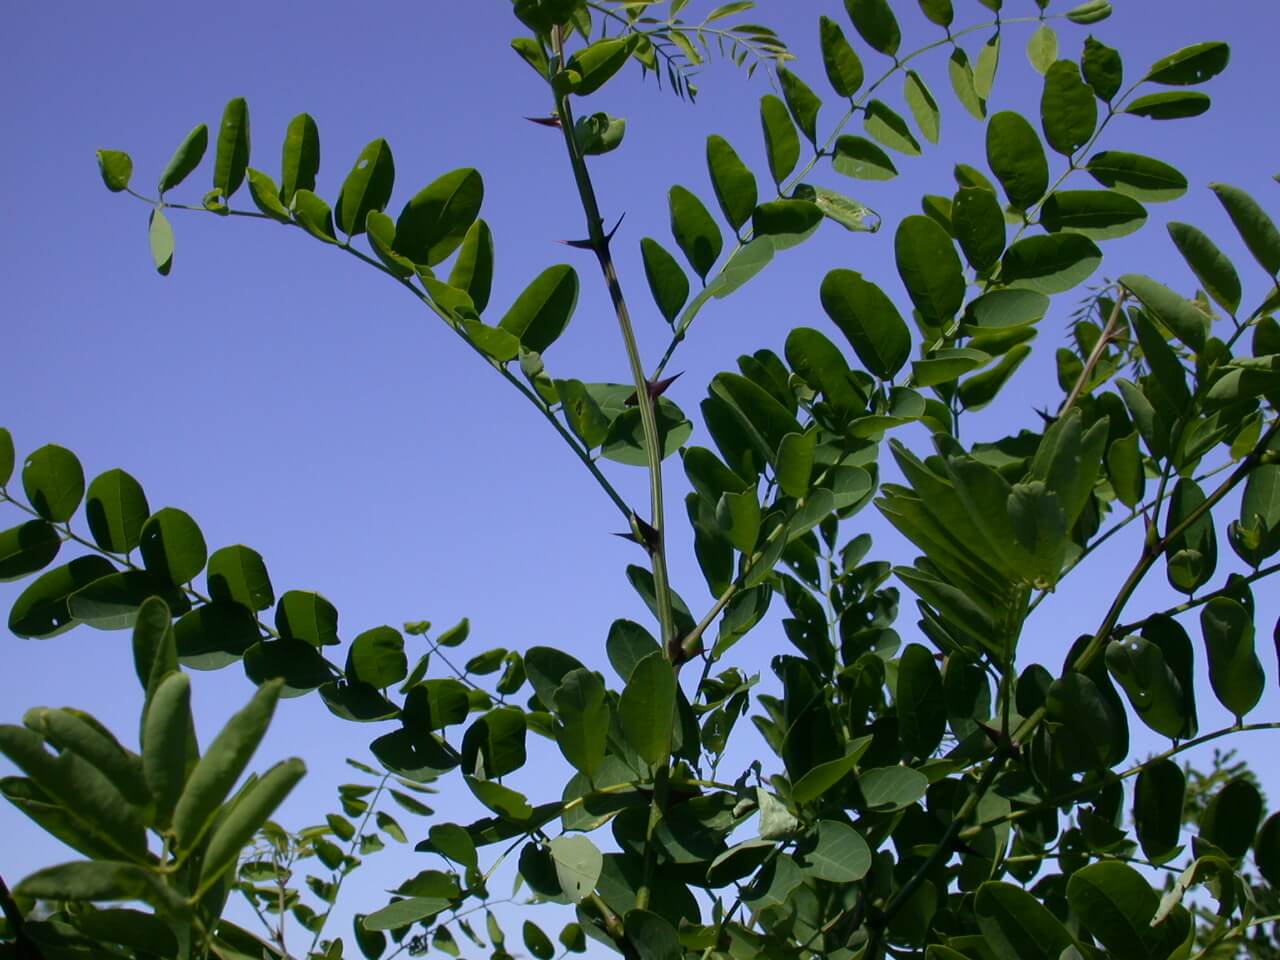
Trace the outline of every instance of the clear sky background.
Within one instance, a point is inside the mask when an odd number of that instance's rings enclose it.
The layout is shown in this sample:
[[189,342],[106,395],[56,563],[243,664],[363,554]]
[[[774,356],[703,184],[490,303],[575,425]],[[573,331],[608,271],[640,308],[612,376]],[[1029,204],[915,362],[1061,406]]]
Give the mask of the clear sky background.
[[[211,548],[245,542],[265,556],[276,590],[316,589],[337,604],[343,641],[372,626],[429,618],[439,629],[470,616],[474,638],[462,655],[494,646],[556,645],[607,672],[603,641],[613,618],[648,619],[622,572],[643,555],[609,533],[621,529],[618,513],[536,412],[391,281],[296,231],[268,223],[173,212],[177,243],[172,276],[159,278],[149,262],[146,205],[103,189],[93,159],[99,146],[132,153],[137,187],[149,193],[175,146],[198,121],[215,127],[227,99],[244,95],[251,109],[254,165],[278,177],[281,136],[294,113],[311,112],[322,134],[320,193],[331,201],[363,144],[384,135],[394,151],[398,183],[390,213],[434,177],[459,166],[479,167],[487,186],[484,214],[496,233],[498,268],[491,323],[543,266],[570,261],[580,269],[584,289],[573,325],[544,358],[553,377],[627,381],[627,362],[590,255],[554,244],[585,230],[558,134],[522,119],[551,111],[548,92],[507,47],[518,27],[505,0],[447,3],[175,5],[141,1],[129,4],[18,3],[6,9],[8,48],[0,66],[0,182],[7,186],[0,258],[4,295],[0,422],[13,430],[20,456],[49,441],[78,452],[90,476],[119,465],[142,481],[153,509],[177,505],[198,519]],[[1062,54],[1076,59],[1088,32],[1123,51],[1129,80],[1162,55],[1199,40],[1229,40],[1233,65],[1205,88],[1215,99],[1209,115],[1171,123],[1121,117],[1099,144],[1173,161],[1192,182],[1183,201],[1150,207],[1151,223],[1135,237],[1107,243],[1100,277],[1146,271],[1189,293],[1195,283],[1162,229],[1168,218],[1205,228],[1241,264],[1250,308],[1266,291],[1206,184],[1227,180],[1280,211],[1271,175],[1280,170],[1273,77],[1278,8],[1269,0],[1208,5],[1190,0],[1119,0],[1115,17],[1090,28],[1061,24]],[[925,193],[953,193],[952,163],[984,165],[983,127],[960,108],[945,77],[945,48],[919,62],[943,110],[942,145],[898,162],[902,177],[884,185],[844,179],[828,170],[814,178],[878,209],[887,227],[880,235],[849,234],[830,224],[735,296],[706,309],[669,369],[686,373],[669,394],[692,416],[712,374],[761,346],[779,351],[792,325],[815,325],[840,340],[818,305],[818,282],[831,267],[857,268],[906,303],[892,260],[892,230]],[[771,82],[718,63],[702,72],[698,105],[683,103],[632,68],[588,105],[628,118],[624,148],[591,162],[608,220],[627,214],[615,247],[649,367],[667,342],[639,269],[638,238],[651,234],[669,245],[665,192],[678,181],[713,203],[702,157],[707,133],[722,133],[766,182],[756,103]],[[31,705],[78,705],[129,737],[140,705],[126,634],[80,629],[46,642],[1,636],[0,721],[16,722]],[[366,743],[385,728],[342,723],[314,695],[285,703],[254,767],[297,753],[312,772],[279,818],[297,827],[335,809],[344,756],[367,758]],[[1020,657],[1057,666],[1072,639],[1096,626],[1137,545],[1119,537],[1033,619]],[[1010,385],[1003,413],[967,419],[967,443],[1034,425],[1032,406],[1058,403],[1052,355],[1077,299],[1066,295],[1042,324],[1036,352]],[[777,28],[801,57],[796,71],[827,99],[821,132],[841,116],[816,57],[817,15],[846,19],[836,2],[765,0],[755,16]],[[992,107],[1037,116],[1040,84],[1023,51],[1034,25],[1008,24]],[[9,882],[67,854],[12,809],[0,808],[0,870]],[[667,461],[673,578],[698,615],[710,604],[683,517],[683,472]],[[238,667],[195,677],[194,699],[204,741],[252,691]],[[431,864],[422,855],[382,853],[341,914],[385,903],[381,889]],[[733,655],[772,686],[767,657],[790,648],[777,626],[756,631]],[[876,535],[875,555],[906,562],[912,554],[870,508],[846,526]],[[901,2],[905,51],[940,37],[909,3]],[[1268,742],[1256,734],[1239,742],[1279,797]],[[1174,603],[1159,569],[1133,601],[1132,612]],[[616,483],[637,505],[648,500],[643,469],[609,466]],[[213,153],[172,198],[196,203],[210,184]],[[441,815],[469,820],[476,805],[450,784]],[[546,801],[563,781],[533,772],[515,780]],[[1256,719],[1276,719],[1276,661],[1264,650],[1270,689]],[[1201,730],[1227,720],[1202,682]],[[1265,586],[1259,593],[1263,647],[1277,609]],[[956,0],[958,27],[987,17],[978,2]],[[1220,534],[1219,583],[1236,560]],[[1034,14],[1033,0],[1007,0],[1009,17]],[[908,640],[916,636],[910,600],[897,626]],[[0,604],[6,612],[22,584],[2,584]],[[1155,739],[1137,735],[1136,753],[1161,748]],[[889,63],[867,52],[869,77]],[[919,450],[926,438],[919,429],[903,436]],[[0,525],[22,520],[10,507]],[[887,98],[901,104],[900,80]]]

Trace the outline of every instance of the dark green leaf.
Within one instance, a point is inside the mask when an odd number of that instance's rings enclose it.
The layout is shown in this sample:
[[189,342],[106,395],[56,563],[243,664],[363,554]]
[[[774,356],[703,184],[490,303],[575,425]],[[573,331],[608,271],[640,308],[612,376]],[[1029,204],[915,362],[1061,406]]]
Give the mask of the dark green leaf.
[[483,312],[488,303],[492,287],[495,257],[493,235],[487,223],[481,219],[471,224],[464,236],[458,256],[455,261],[449,277],[448,285],[466,293],[470,298],[478,315]]
[[[691,192],[680,186],[673,186],[669,193],[670,224],[674,238],[695,271],[704,282],[708,273],[721,253],[723,242],[720,230],[702,202]],[[778,105],[785,115],[785,109],[779,100]],[[788,117],[785,122],[790,125]]]
[[1209,185],[1227,212],[1244,242],[1259,264],[1273,277],[1280,273],[1280,232],[1271,219],[1253,198],[1239,188],[1219,183]]
[[314,120],[308,113],[296,115],[289,123],[282,151],[282,176],[280,200],[287,207],[291,205],[296,191],[300,189],[314,191],[317,173],[320,165],[320,151],[318,129]]
[[1123,65],[1119,52],[1090,37],[1086,38],[1081,63],[1081,69],[1084,78],[1099,99],[1110,103],[1123,85]]
[[0,533],[0,582],[22,579],[43,569],[57,556],[62,542],[57,530],[50,524],[41,520],[32,520]]
[[950,26],[954,17],[954,13],[951,0],[919,0],[922,11],[929,21],[945,28]]
[[1144,768],[1138,775],[1135,789],[1133,814],[1136,832],[1145,855],[1153,860],[1165,859],[1178,850],[1182,825],[1186,783],[1182,768],[1172,760],[1164,759]]
[[611,711],[606,700],[606,690],[598,675],[584,669],[574,669],[565,675],[554,694],[554,705],[559,721],[555,729],[556,740],[565,758],[591,781],[604,761],[610,724]]
[[475,720],[467,729],[462,744],[463,767],[477,776],[487,778],[499,778],[520,769],[526,761],[526,735],[527,727],[524,712],[516,708],[502,707],[489,711]]
[[210,595],[215,602],[239,603],[251,611],[267,610],[275,601],[273,589],[262,556],[255,551],[240,544],[217,550],[209,559],[206,578]]
[[1117,497],[1124,505],[1132,509],[1141,503],[1145,485],[1144,471],[1138,444],[1138,432],[1132,432],[1113,441],[1108,448],[1106,457],[1108,474]]
[[1004,283],[1050,295],[1067,291],[1090,277],[1101,263],[1102,253],[1093,241],[1079,234],[1062,233],[1053,235],[1025,237],[1012,244],[1005,253],[1001,263],[1000,278]]
[[895,255],[897,268],[910,297],[919,314],[928,326],[943,327],[949,323],[963,304],[966,286],[961,261],[949,236],[933,219],[922,215],[912,215],[902,220],[895,235]]
[[1108,643],[1105,653],[1105,662],[1110,672],[1124,690],[1138,717],[1156,732],[1172,739],[1180,737],[1185,726],[1182,691],[1174,674],[1166,664],[1160,647],[1140,637],[1130,636]]
[[383,211],[390,199],[394,182],[395,171],[392,153],[385,139],[378,138],[367,145],[361,152],[342,186],[336,206],[335,217],[338,228],[351,237],[364,232],[367,215],[372,211]]
[[874,49],[887,56],[894,57],[898,50],[901,40],[900,28],[887,0],[845,0],[846,9],[855,28],[864,41]]
[[1137,154],[1115,151],[1104,151],[1091,156],[1086,168],[1093,177],[1102,184],[1137,200],[1148,202],[1158,202],[1176,199],[1187,191],[1187,179],[1173,167],[1160,161]]
[[1219,701],[1238,718],[1242,718],[1257,705],[1265,688],[1265,675],[1254,649],[1254,625],[1252,615],[1236,600],[1226,597],[1216,597],[1202,608],[1200,619],[1208,659],[1211,684]]
[[181,183],[198,165],[206,152],[208,143],[208,127],[204,124],[200,124],[191,131],[178,147],[163,171],[159,181],[158,190],[161,194]]
[[434,266],[448,257],[463,241],[479,214],[484,195],[483,179],[473,168],[460,168],[439,177],[409,200],[396,222],[395,250],[416,263]]
[[408,667],[403,638],[399,632],[388,626],[381,626],[364,632],[357,636],[349,649],[346,672],[349,679],[355,682],[362,682],[380,689],[390,687],[407,677]]
[[184,673],[174,672],[165,677],[151,698],[144,715],[142,734],[142,766],[146,785],[155,809],[155,825],[166,830],[170,826],[174,808],[184,788],[187,778],[199,758],[191,748],[194,744],[194,723],[190,706],[190,680]]
[[1241,281],[1231,260],[1202,232],[1190,224],[1172,222],[1167,225],[1169,235],[1207,293],[1221,306],[1233,315],[1239,308],[1242,295]]
[[630,57],[631,45],[625,39],[607,38],[595,41],[571,56],[565,66],[565,72],[558,77],[568,76],[572,80],[568,91],[579,96],[587,96],[597,91],[621,69]]
[[1047,160],[1039,139],[1031,125],[1017,113],[1006,111],[992,115],[987,129],[986,145],[988,164],[1001,183],[1011,204],[1017,209],[1026,210],[1042,197],[1047,189],[1049,177]]
[[158,596],[164,599],[177,615],[191,608],[186,595],[163,579],[140,570],[127,570],[103,577],[75,592],[68,600],[68,609],[74,619],[104,630],[124,629],[134,626],[139,608],[149,597]]
[[112,192],[120,192],[128,188],[130,182],[133,166],[131,157],[126,153],[120,151],[99,149],[96,153],[99,170],[105,186]]
[[1263,799],[1256,785],[1244,776],[1228,781],[1211,799],[1199,819],[1199,835],[1232,858],[1237,859],[1244,857],[1252,845],[1264,813]]
[[114,566],[104,558],[92,555],[77,558],[42,575],[28,586],[13,604],[9,618],[9,628],[15,635],[23,637],[51,637],[68,629],[75,623],[67,606],[71,595],[88,584],[116,572]]
[[861,86],[864,78],[864,71],[859,58],[847,41],[839,25],[827,17],[822,15],[819,22],[821,47],[824,65],[829,82],[838,96],[851,98]]
[[970,265],[979,273],[987,272],[998,261],[1005,248],[1006,236],[1006,223],[997,198],[992,192],[980,187],[963,187],[956,193],[952,206],[951,220],[956,237]]
[[[712,135],[707,138],[706,156],[713,187],[722,212],[734,230],[738,231],[749,220],[758,200],[757,185],[754,177],[727,140],[717,135]],[[646,273],[661,309],[663,302],[657,295],[657,289],[649,265],[649,252],[645,246],[646,242],[655,246],[654,241],[642,241],[642,250],[645,254]],[[676,307],[674,313],[678,312],[687,297],[688,286],[685,282],[685,295]],[[670,323],[674,315],[667,315],[667,309],[662,309]]]
[[[1009,329],[1037,323],[1044,317],[1051,303],[1048,297],[1034,290],[1018,289],[997,289],[978,297],[966,306],[965,318],[966,323],[977,328],[973,331],[974,335],[990,336]],[[973,346],[986,350],[991,348],[974,343]]]
[[1177,336],[1180,341],[1198,352],[1205,347],[1206,327],[1206,317],[1197,307],[1168,288],[1148,277],[1128,273],[1120,278],[1120,283],[1142,302],[1149,314]]
[[881,289],[854,271],[837,268],[827,274],[821,286],[821,298],[824,309],[849,340],[862,363],[875,375],[883,379],[891,379],[909,358],[911,347],[910,332],[894,305]]
[[1097,123],[1097,104],[1092,90],[1081,78],[1079,66],[1070,60],[1059,60],[1051,65],[1045,74],[1045,82],[1041,102],[1041,121],[1046,140],[1053,149],[1069,157],[1089,140],[1093,134]]
[[149,507],[142,487],[132,476],[120,469],[114,469],[101,474],[90,484],[86,499],[86,518],[95,542],[104,550],[114,553],[127,553],[138,545],[143,525],[149,515]]
[[886,813],[905,809],[920,800],[925,794],[929,785],[928,778],[918,770],[903,766],[888,766],[866,770],[859,775],[858,786],[866,810]]
[[372,931],[392,931],[408,927],[417,922],[429,920],[450,907],[450,901],[442,898],[413,898],[399,899],[365,917],[363,923],[364,929]]
[[800,146],[797,131],[785,104],[777,96],[767,95],[761,99],[760,112],[768,165],[775,184],[780,185],[798,164]]
[[610,116],[602,111],[577,119],[574,126],[575,140],[584,156],[595,156],[607,154],[620,147],[625,136],[626,126],[625,119]]
[[633,946],[637,960],[680,960],[685,956],[675,926],[658,914],[643,909],[632,909],[625,914],[625,930],[627,941]]
[[500,322],[499,328],[517,337],[525,349],[542,353],[561,335],[569,322],[577,303],[579,283],[576,271],[569,265],[562,264],[547,268],[522,292]]
[[866,138],[846,135],[841,135],[836,141],[832,158],[832,166],[837,172],[854,178],[870,180],[887,180],[897,176],[897,170],[888,154],[879,146]]
[[275,624],[282,638],[302,641],[314,646],[335,645],[339,642],[337,632],[338,612],[328,600],[316,593],[303,591],[291,590],[280,597],[275,614]]
[[1050,195],[1043,203],[1040,213],[1040,224],[1051,233],[1072,232],[1097,240],[1111,239],[1125,236],[1138,230],[1146,221],[1147,213],[1139,202],[1119,192],[1104,190],[1059,190]]
[[1183,86],[1194,85],[1205,82],[1225,70],[1230,58],[1230,47],[1224,42],[1202,42],[1184,48],[1157,61],[1148,71],[1145,80],[1166,85]]
[[816,128],[817,116],[821,106],[821,100],[799,77],[785,68],[780,68],[777,74],[787,106],[798,128],[816,148],[817,136]]
[[0,488],[5,487],[11,478],[15,464],[15,453],[11,432],[7,429],[0,426]]
[[227,103],[219,128],[216,148],[214,173],[212,185],[221,195],[223,202],[229,201],[244,179],[250,156],[250,127],[246,101],[242,98],[235,98]]
[[1026,343],[1019,343],[1010,349],[994,367],[969,377],[960,384],[959,397],[965,409],[972,410],[980,409],[991,402],[1031,352],[1031,348]]
[[1187,118],[1201,115],[1209,109],[1211,102],[1207,95],[1196,91],[1170,91],[1139,97],[1129,103],[1122,112],[1151,119],[1162,120]]
[[522,928],[522,939],[526,947],[536,960],[553,960],[556,953],[553,943],[539,927],[529,920],[524,920]]
[[823,213],[816,203],[807,200],[785,199],[764,203],[757,207],[752,216],[752,230],[758,236],[767,236],[775,238],[807,237],[823,220]]
[[1254,855],[1255,862],[1264,879],[1273,887],[1280,886],[1280,812],[1267,818],[1255,842]]
[[900,736],[904,748],[919,758],[927,759],[938,746],[945,731],[946,715],[941,674],[931,652],[920,644],[910,644],[903,651],[900,658],[895,700]]
[[1009,883],[987,881],[979,887],[973,907],[979,927],[992,954],[1002,960],[1057,960],[1074,946],[1074,939],[1047,907],[1029,893]]
[[151,515],[141,529],[139,546],[143,562],[148,572],[176,586],[190,582],[204,569],[208,554],[204,538],[197,524],[187,513],[174,508],[164,508]]

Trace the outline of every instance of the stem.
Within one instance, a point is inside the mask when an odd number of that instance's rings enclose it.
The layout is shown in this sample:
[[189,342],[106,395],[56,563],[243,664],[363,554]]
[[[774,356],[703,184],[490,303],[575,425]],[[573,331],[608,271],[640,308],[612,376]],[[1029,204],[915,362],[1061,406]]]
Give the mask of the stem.
[[23,960],[43,960],[43,955],[36,944],[26,932],[24,918],[2,876],[0,876],[0,909],[7,921],[16,942],[17,956]]
[[1280,571],[1280,561],[1269,566],[1256,569],[1253,573],[1243,576],[1232,585],[1196,597],[1156,614],[1152,614],[1142,620],[1115,627],[1115,633],[1126,634],[1139,629],[1153,616],[1174,616],[1199,607],[1219,597],[1231,595],[1235,586],[1249,584]]
[[1060,417],[1070,410],[1079,398],[1110,343],[1115,333],[1127,292],[1121,287],[1105,326],[1070,394],[1060,409],[1058,415]]
[[1215,948],[1222,943],[1231,939],[1242,937],[1251,929],[1265,924],[1280,921],[1280,914],[1274,914],[1258,918],[1224,932],[1212,940],[1196,953],[1193,960],[1202,960],[1212,955]]
[[[595,253],[611,299],[624,344],[634,383],[648,461],[651,506],[650,529],[642,539],[650,554],[663,648],[670,659],[677,652],[670,589],[666,568],[663,493],[661,467],[662,449],[656,416],[656,402],[645,374],[639,348],[610,249],[609,237],[605,232],[598,202],[585,159],[576,140],[572,110],[568,94],[555,95],[556,110],[587,224],[590,245]],[[556,29],[553,41],[560,62],[564,59],[564,34],[562,29]]]

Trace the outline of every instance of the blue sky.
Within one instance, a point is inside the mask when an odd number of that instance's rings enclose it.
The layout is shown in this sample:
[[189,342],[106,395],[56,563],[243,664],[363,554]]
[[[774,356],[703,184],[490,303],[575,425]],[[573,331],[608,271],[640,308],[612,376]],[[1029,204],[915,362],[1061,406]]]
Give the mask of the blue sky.
[[[545,358],[554,377],[626,381],[627,364],[590,256],[553,243],[584,232],[558,135],[521,118],[550,112],[548,93],[507,47],[517,27],[504,0],[463,4],[269,5],[229,2],[210,9],[172,4],[20,4],[6,11],[12,47],[0,64],[0,181],[8,185],[0,258],[5,294],[5,375],[0,380],[0,416],[23,453],[53,441],[80,453],[90,475],[120,465],[142,481],[152,506],[177,505],[198,519],[211,547],[244,542],[264,554],[277,590],[316,589],[337,604],[344,641],[370,626],[429,618],[439,629],[470,616],[475,638],[467,649],[559,645],[600,670],[609,622],[647,616],[622,574],[641,554],[609,533],[620,528],[617,512],[535,412],[387,278],[305,237],[271,224],[173,212],[177,246],[172,276],[156,277],[147,253],[145,205],[103,189],[92,156],[99,146],[131,152],[137,184],[148,193],[176,144],[198,121],[215,125],[229,97],[248,98],[256,165],[278,175],[280,142],[289,117],[306,110],[317,119],[323,145],[319,192],[332,200],[362,145],[384,135],[395,153],[398,183],[391,211],[434,177],[459,166],[477,166],[486,180],[485,214],[496,234],[498,270],[492,320],[544,265],[569,261],[580,269],[584,289],[573,325]],[[1128,79],[1173,49],[1211,38],[1232,43],[1232,67],[1206,87],[1216,102],[1207,116],[1169,124],[1123,117],[1100,144],[1173,161],[1192,182],[1183,201],[1150,208],[1151,224],[1135,237],[1108,243],[1102,273],[1148,272],[1189,293],[1195,283],[1161,228],[1171,218],[1201,226],[1241,263],[1249,307],[1265,293],[1207,184],[1220,179],[1243,187],[1273,207],[1280,160],[1270,77],[1280,11],[1264,0],[1209,6],[1189,0],[1128,0],[1105,24],[1060,27],[1063,55],[1076,58],[1089,31],[1124,52]],[[859,269],[905,303],[892,261],[892,227],[928,193],[952,193],[951,164],[983,165],[983,127],[960,109],[945,78],[945,50],[921,61],[943,111],[942,145],[900,163],[903,176],[887,185],[848,180],[828,171],[820,180],[878,209],[889,228],[877,236],[846,234],[830,223],[804,248],[786,253],[741,293],[706,310],[670,368],[686,372],[669,395],[693,414],[712,374],[759,347],[777,349],[798,323],[832,330],[816,298],[819,279],[832,267]],[[638,238],[668,241],[665,193],[677,181],[711,199],[702,153],[707,133],[726,135],[764,182],[767,178],[756,107],[770,81],[717,63],[703,73],[697,106],[680,102],[632,69],[588,104],[628,118],[625,147],[591,163],[608,219],[627,214],[615,248],[650,366],[667,341],[639,271]],[[79,705],[127,734],[140,704],[124,634],[80,629],[46,642],[6,637],[0,696],[7,723],[33,705]],[[300,825],[331,811],[344,755],[361,756],[374,730],[336,721],[310,696],[286,703],[256,765],[299,753],[313,771],[283,818]],[[1044,606],[1021,655],[1057,663],[1074,636],[1095,626],[1136,545],[1123,538]],[[1016,410],[966,422],[968,441],[1032,425],[1031,406],[1058,402],[1051,355],[1076,301],[1068,294],[1043,323],[1035,355],[1011,384]],[[796,71],[821,93],[827,90],[815,52],[818,13],[845,20],[838,4],[771,2],[758,11],[802,56]],[[1036,114],[1040,88],[1022,50],[1032,27],[1009,24],[992,108]],[[13,811],[0,807],[1,870],[9,881],[64,854]],[[709,604],[682,517],[683,473],[668,460],[673,577],[697,613]],[[194,696],[205,739],[251,691],[239,670],[197,676]],[[779,629],[760,630],[736,654],[753,671],[787,646]],[[847,526],[877,536],[876,553],[901,561],[911,556],[870,509]],[[906,50],[939,37],[907,2],[902,7]],[[637,504],[647,500],[643,470],[611,467],[616,484]],[[1159,570],[1134,600],[1134,610],[1171,603]],[[384,855],[387,885],[423,867],[422,857]],[[212,155],[174,197],[196,203],[210,183]],[[1224,718],[1202,684],[1202,730]],[[959,25],[986,17],[979,3],[957,0]],[[442,813],[470,817],[470,797],[441,800]],[[1032,0],[1007,0],[1008,16],[1034,14]],[[1260,625],[1272,623],[1277,609],[1260,592]],[[1254,757],[1266,756],[1258,735],[1239,744]],[[829,101],[819,125],[829,132],[839,113]],[[21,585],[2,584],[0,604],[11,604]],[[911,639],[914,620],[906,606],[898,628]],[[1223,540],[1220,577],[1234,558]],[[870,76],[888,62],[868,52]],[[1277,664],[1266,654],[1270,691]],[[1277,706],[1270,692],[1258,719]]]

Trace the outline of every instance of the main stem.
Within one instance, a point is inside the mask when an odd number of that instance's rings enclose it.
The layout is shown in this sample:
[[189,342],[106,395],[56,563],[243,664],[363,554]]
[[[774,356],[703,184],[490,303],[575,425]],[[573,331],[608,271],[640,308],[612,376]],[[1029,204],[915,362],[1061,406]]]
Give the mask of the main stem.
[[[650,389],[626,303],[610,250],[610,239],[605,230],[594,188],[585,160],[575,136],[573,115],[568,95],[557,93],[555,97],[556,114],[562,131],[587,224],[589,243],[598,260],[619,325],[633,378],[647,456],[650,483],[651,517],[646,527],[634,522],[636,535],[649,552],[664,650],[669,657],[678,652],[678,640],[674,635],[671,597],[665,558],[664,504],[661,470],[662,448],[656,420],[656,401]],[[564,61],[564,35],[558,28],[553,37],[556,55]]]

